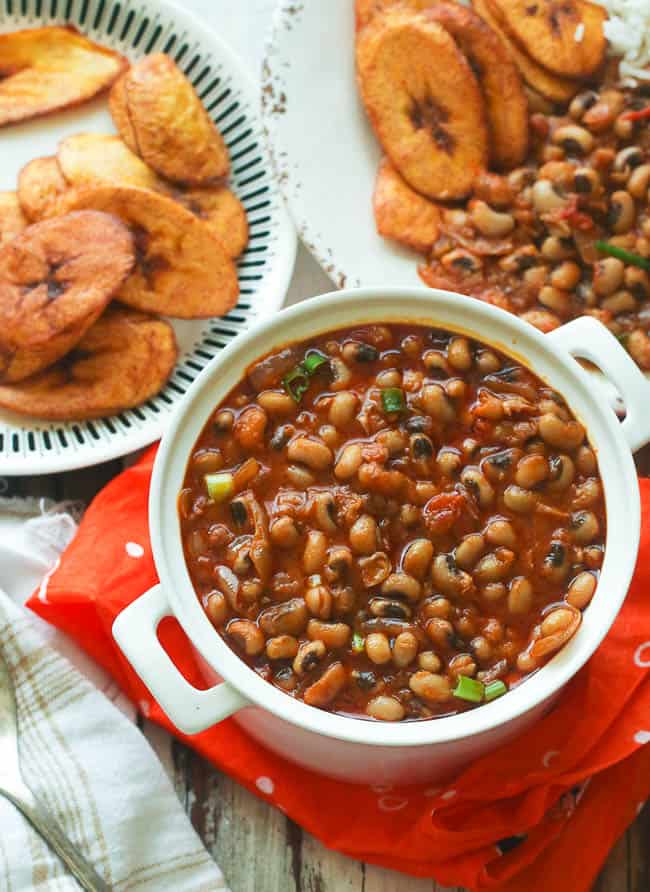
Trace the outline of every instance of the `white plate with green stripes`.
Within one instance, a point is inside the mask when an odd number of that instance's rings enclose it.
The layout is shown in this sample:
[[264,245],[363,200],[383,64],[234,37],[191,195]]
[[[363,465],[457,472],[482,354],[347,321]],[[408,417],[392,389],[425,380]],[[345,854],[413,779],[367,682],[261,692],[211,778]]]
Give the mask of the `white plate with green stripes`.
[[[232,339],[260,319],[276,311],[283,303],[295,260],[296,239],[269,162],[260,120],[258,90],[239,58],[203,22],[166,0],[0,0],[0,32],[53,24],[70,24],[97,42],[117,50],[132,61],[158,50],[169,54],[192,81],[204,105],[217,124],[228,145],[231,159],[231,187],[246,208],[250,232],[249,246],[237,263],[241,297],[236,307],[223,317],[198,321],[172,321],[180,348],[178,365],[163,390],[140,407],[98,420],[64,424],[27,419],[0,409],[0,475],[34,475],[72,470],[113,459],[146,446],[160,437],[175,406],[202,368]],[[81,131],[115,133],[105,95],[74,109],[0,129],[0,190],[14,189],[19,170],[32,158],[55,154],[60,139]]]

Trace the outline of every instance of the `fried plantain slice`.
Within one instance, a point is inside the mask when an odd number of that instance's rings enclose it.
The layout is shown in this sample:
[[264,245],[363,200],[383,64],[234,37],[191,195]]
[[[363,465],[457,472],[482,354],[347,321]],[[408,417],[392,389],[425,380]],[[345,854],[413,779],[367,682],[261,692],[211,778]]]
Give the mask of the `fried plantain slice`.
[[26,164],[21,170],[18,177],[18,198],[23,212],[30,221],[35,222],[50,216],[58,200],[68,187],[55,157],[35,158]]
[[140,310],[181,318],[205,318],[224,314],[236,304],[239,288],[235,266],[218,239],[206,224],[169,197],[144,189],[106,185],[99,185],[78,189],[69,189],[59,200],[56,212],[61,213],[84,209],[100,210],[114,215],[131,227],[135,235],[136,255],[135,268],[116,296],[124,303]]
[[474,178],[487,164],[488,142],[483,99],[473,72],[451,36],[439,25],[422,14],[395,7],[376,17],[360,32],[357,42],[357,74],[361,96],[371,123],[385,152],[404,179],[416,190],[434,199],[452,199],[465,197],[471,189]]
[[201,187],[188,188],[168,183],[160,177],[117,136],[92,133],[81,133],[66,138],[60,142],[57,156],[60,169],[69,185],[77,187],[99,184],[129,185],[152,190],[173,198],[205,222],[222,243],[228,255],[233,258],[239,256],[248,243],[248,229],[246,213],[240,201],[225,185],[219,184]]
[[548,72],[529,57],[507,34],[488,6],[487,0],[472,0],[473,9],[477,12],[499,37],[513,59],[526,83],[538,93],[555,102],[567,102],[576,94],[581,87],[580,83],[574,80],[558,77]]
[[356,0],[355,7],[355,25],[357,32],[367,25],[374,16],[390,8],[398,6],[410,9],[414,11],[421,11],[431,6],[435,0]]
[[499,37],[481,17],[468,8],[446,0],[435,1],[424,14],[434,19],[449,32],[467,58],[477,78],[486,103],[487,120],[490,139],[490,160],[496,167],[508,169],[522,163],[526,156],[528,148],[528,105],[520,73]]
[[34,224],[0,249],[0,382],[15,382],[30,376],[56,361],[73,347],[100,315],[133,268],[135,253],[133,238],[128,229],[116,218],[93,211],[84,211]]
[[405,182],[387,158],[383,158],[378,168],[373,197],[373,207],[377,232],[384,237],[398,242],[421,253],[426,254],[438,237],[440,214],[439,208],[435,203],[416,192]]
[[14,31],[0,35],[0,126],[43,115],[84,102],[110,86],[127,66],[127,61],[118,53],[91,41],[70,27],[50,26],[41,28]]
[[159,174],[172,181],[200,185],[227,175],[229,168],[228,150],[218,130],[206,111],[192,85],[171,58],[159,52],[145,57],[124,74],[111,90],[109,106],[115,123],[125,143]]
[[488,0],[488,6],[505,30],[535,62],[556,75],[572,78],[583,78],[590,75],[599,68],[605,58],[606,42],[603,25],[608,15],[603,8],[585,0],[492,0]]
[[25,229],[28,225],[28,221],[21,209],[16,192],[12,191],[0,192],[0,247],[7,242],[11,240]]
[[163,387],[176,362],[178,351],[173,329],[167,322],[130,309],[116,306],[109,308],[87,332],[72,351],[49,368],[17,384],[0,386],[0,406],[20,414],[46,419],[66,421],[90,419],[111,415],[136,406],[153,396]]

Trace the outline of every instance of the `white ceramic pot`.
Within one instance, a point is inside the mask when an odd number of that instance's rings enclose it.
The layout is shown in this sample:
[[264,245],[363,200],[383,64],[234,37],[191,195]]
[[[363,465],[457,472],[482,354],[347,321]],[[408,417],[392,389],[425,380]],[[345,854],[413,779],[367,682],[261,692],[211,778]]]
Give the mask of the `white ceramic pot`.
[[[594,652],[612,624],[625,598],[637,556],[640,527],[640,502],[632,453],[650,439],[649,385],[618,341],[596,319],[580,318],[547,335],[488,304],[451,293],[422,289],[378,288],[338,292],[312,299],[286,310],[239,337],[208,365],[182,400],[158,451],[151,486],[149,512],[152,547],[160,583],[119,614],[112,634],[126,657],[174,724],[185,733],[194,734],[230,716],[264,745],[305,767],[343,779],[366,783],[409,783],[442,777],[530,726]],[[227,646],[206,617],[193,588],[183,557],[177,502],[190,452],[212,410],[241,378],[249,364],[270,350],[338,327],[384,321],[423,323],[462,332],[515,356],[562,394],[585,426],[597,454],[606,500],[607,522],[606,553],[597,592],[574,639],[536,674],[500,699],[458,715],[433,720],[390,724],[339,716],[296,701],[258,676]],[[175,615],[198,654],[212,688],[202,692],[187,684],[160,645],[155,629],[166,615]],[[573,357],[589,358],[614,382],[628,409],[621,424],[589,374]]]

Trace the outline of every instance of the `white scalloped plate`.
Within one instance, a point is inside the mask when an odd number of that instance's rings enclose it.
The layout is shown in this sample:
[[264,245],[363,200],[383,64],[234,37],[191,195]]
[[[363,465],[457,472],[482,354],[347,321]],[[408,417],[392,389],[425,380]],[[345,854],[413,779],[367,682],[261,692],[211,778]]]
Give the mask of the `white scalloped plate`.
[[[173,321],[180,349],[180,360],[164,390],[141,406],[102,420],[64,424],[32,420],[0,410],[0,475],[32,475],[72,470],[116,458],[158,440],[174,407],[208,361],[240,332],[279,308],[284,300],[295,260],[296,237],[275,181],[262,132],[256,87],[240,60],[204,23],[167,0],[0,0],[0,32],[49,24],[72,24],[92,39],[117,50],[133,61],[152,51],[164,51],[173,57],[193,82],[207,110],[216,121],[229,146],[232,164],[231,187],[246,207],[250,231],[250,244],[238,263],[240,301],[225,317],[193,322]],[[75,109],[0,130],[0,190],[14,189],[19,169],[32,158],[55,153],[59,139],[80,131],[115,132],[104,96]]]

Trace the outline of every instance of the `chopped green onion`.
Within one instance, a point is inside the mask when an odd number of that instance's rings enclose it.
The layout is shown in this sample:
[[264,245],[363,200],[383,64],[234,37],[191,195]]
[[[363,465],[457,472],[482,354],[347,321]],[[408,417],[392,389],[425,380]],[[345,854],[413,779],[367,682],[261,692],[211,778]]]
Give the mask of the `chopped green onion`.
[[365,640],[363,636],[355,632],[352,639],[352,648],[353,652],[358,653],[364,652],[365,648]]
[[404,394],[401,388],[395,387],[381,389],[381,396],[383,408],[386,413],[396,413],[406,411],[406,404]]
[[307,350],[302,365],[307,375],[311,376],[320,368],[329,362],[328,357],[321,352],[315,349]]
[[485,700],[488,702],[502,696],[507,693],[508,689],[504,682],[500,680],[496,680],[485,685]]
[[206,474],[204,478],[209,497],[215,501],[220,502],[224,501],[231,496],[234,491],[234,482],[233,475],[229,473],[213,473]]
[[282,380],[282,384],[289,395],[298,403],[309,387],[309,377],[305,370],[300,366],[295,366]]
[[602,253],[612,256],[624,262],[641,268],[645,270],[650,270],[650,260],[627,250],[603,241],[595,241],[595,248]]
[[478,703],[482,701],[486,687],[479,681],[462,675],[458,677],[457,685],[453,692],[453,696],[471,702]]

